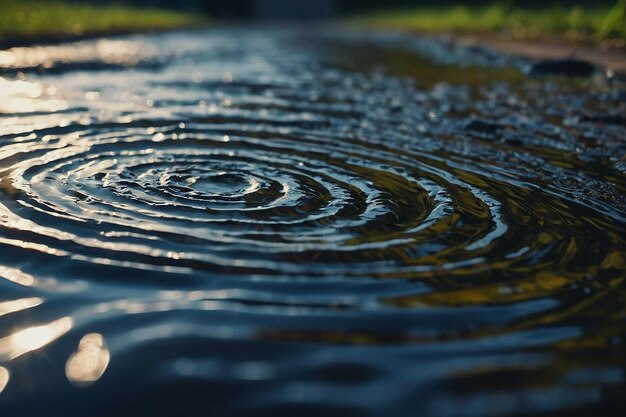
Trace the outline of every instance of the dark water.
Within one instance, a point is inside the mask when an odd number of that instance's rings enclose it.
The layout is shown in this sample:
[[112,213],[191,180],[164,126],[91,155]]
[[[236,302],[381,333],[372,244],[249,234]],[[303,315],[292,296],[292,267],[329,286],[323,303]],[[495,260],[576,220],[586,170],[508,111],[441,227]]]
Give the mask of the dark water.
[[383,37],[227,28],[201,32],[89,41],[78,44],[0,52],[0,301],[0,412],[1,416],[451,416],[580,415],[620,415],[626,386],[626,196],[626,87],[599,75],[590,80],[529,79],[519,69],[525,63],[481,51],[456,49],[439,42]]

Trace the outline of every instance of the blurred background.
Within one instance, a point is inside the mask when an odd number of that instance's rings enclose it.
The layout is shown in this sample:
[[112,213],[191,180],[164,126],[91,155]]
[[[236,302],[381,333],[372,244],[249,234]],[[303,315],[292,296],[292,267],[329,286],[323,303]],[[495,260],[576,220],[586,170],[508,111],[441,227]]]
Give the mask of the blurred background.
[[572,1],[542,0],[473,0],[461,2],[457,0],[326,0],[304,1],[282,0],[17,0],[0,0],[0,47],[91,35],[105,35],[199,26],[232,20],[249,21],[274,20],[336,20],[368,27],[429,32],[486,33],[518,38],[536,39],[547,34],[576,41],[580,40],[596,42],[608,39],[626,40],[626,0],[578,0]]
[[472,7],[498,4],[511,7],[533,7],[544,8],[548,5],[564,8],[575,6],[587,7],[610,6],[615,4],[616,0],[576,0],[570,1],[542,0],[471,0],[462,2],[458,0],[323,0],[308,1],[280,0],[50,0],[46,1],[28,0],[0,0],[0,7],[18,3],[24,4],[67,3],[78,5],[84,4],[101,5],[107,4],[114,5],[125,5],[146,8],[155,8],[187,11],[202,12],[215,17],[248,19],[253,18],[323,18],[341,15],[375,11],[383,9],[422,7],[437,8],[456,6],[465,6]]
[[519,0],[515,1],[473,0],[466,1],[452,0],[324,0],[307,1],[281,0],[128,0],[124,1],[114,0],[68,0],[74,3],[86,3],[101,4],[105,3],[118,4],[122,3],[142,7],[155,7],[169,9],[201,11],[215,17],[248,19],[253,18],[269,19],[274,18],[324,18],[333,16],[375,11],[387,9],[411,8],[415,6],[437,8],[455,6],[483,6],[497,4],[511,6],[545,8],[547,4],[557,7],[567,8],[572,6],[593,7],[600,5],[609,6],[615,4],[616,0],[576,0],[570,1],[542,0]]

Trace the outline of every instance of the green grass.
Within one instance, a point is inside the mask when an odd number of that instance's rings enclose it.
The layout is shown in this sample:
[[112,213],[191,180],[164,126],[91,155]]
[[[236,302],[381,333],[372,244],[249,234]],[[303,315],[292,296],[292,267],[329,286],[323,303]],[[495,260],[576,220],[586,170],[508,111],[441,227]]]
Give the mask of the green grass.
[[20,40],[73,37],[87,35],[135,32],[153,30],[164,30],[197,25],[204,23],[207,19],[184,13],[164,10],[144,9],[118,5],[110,5],[70,4],[57,0],[0,0],[0,42]]
[[619,0],[613,7],[599,5],[585,8],[581,6],[561,7],[549,5],[544,8],[528,8],[518,7],[509,1],[482,7],[452,6],[426,6],[403,10],[375,13],[354,18],[356,24],[372,27],[431,32],[487,33],[500,33],[509,34],[516,38],[527,38],[534,39],[546,35],[557,35],[572,39],[600,40],[610,38],[626,38],[626,0]]

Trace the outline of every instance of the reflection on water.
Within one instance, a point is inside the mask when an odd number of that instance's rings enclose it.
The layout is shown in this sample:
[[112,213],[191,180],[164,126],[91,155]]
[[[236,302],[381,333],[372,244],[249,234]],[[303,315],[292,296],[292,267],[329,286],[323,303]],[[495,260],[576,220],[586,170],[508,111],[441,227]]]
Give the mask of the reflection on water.
[[0,278],[10,281],[19,285],[26,286],[32,286],[35,284],[35,280],[33,276],[25,273],[17,269],[9,267],[4,266],[0,266]]
[[10,376],[10,375],[7,369],[3,367],[0,367],[0,395],[8,383]]
[[22,299],[10,301],[0,302],[0,316],[12,313],[30,308],[35,307],[43,303],[43,299],[35,297],[33,298]]
[[464,52],[435,42],[385,36],[362,39],[346,33],[312,33],[304,37],[288,30],[224,28],[196,34],[175,33],[5,51],[0,54],[0,284],[0,411],[8,415],[35,416],[53,410],[68,416],[101,415],[266,415],[331,415],[466,416],[567,413],[573,407],[599,408],[608,415],[623,406],[626,298],[624,97],[626,90],[618,81],[527,80],[506,58]]
[[99,334],[88,334],[82,338],[79,343],[78,350],[71,355],[66,364],[65,370],[67,378],[74,384],[78,386],[87,386],[98,380],[104,373],[109,363],[110,355],[104,344],[103,336]]
[[[19,80],[9,81],[0,76],[0,113],[28,113],[44,111],[47,112],[53,112],[66,109],[66,105],[63,101],[54,99],[42,99],[43,93],[39,84]],[[2,126],[12,123],[19,123],[19,120],[12,118],[13,119],[3,120]],[[53,88],[46,91],[46,96],[49,97],[54,95],[55,90]]]
[[159,50],[156,45],[120,40],[113,40],[103,39],[92,42],[82,42],[73,44],[70,48],[66,45],[55,46],[57,45],[11,48],[10,50],[0,51],[0,70],[9,73],[16,70],[41,70],[45,72],[55,71],[58,66],[71,66],[76,65],[81,69],[92,69],[89,65],[113,66],[117,65],[127,67],[136,66],[140,58],[144,60],[149,57],[159,59]]
[[18,331],[4,338],[0,339],[0,360],[11,360],[19,357],[27,353],[41,348],[57,339],[70,330],[72,326],[72,319],[68,317],[63,318],[42,326],[37,326]]

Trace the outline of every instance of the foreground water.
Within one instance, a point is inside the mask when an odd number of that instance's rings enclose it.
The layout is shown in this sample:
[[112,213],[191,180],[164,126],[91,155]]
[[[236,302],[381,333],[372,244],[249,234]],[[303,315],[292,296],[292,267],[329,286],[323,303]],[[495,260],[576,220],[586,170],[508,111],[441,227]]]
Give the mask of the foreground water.
[[399,37],[227,28],[203,32],[143,36],[0,52],[0,411],[6,416],[245,416],[457,416],[565,415],[578,411],[618,415],[625,402],[626,374],[625,87],[600,75],[590,80],[529,79],[519,69],[524,63],[479,51],[454,48],[438,42]]

